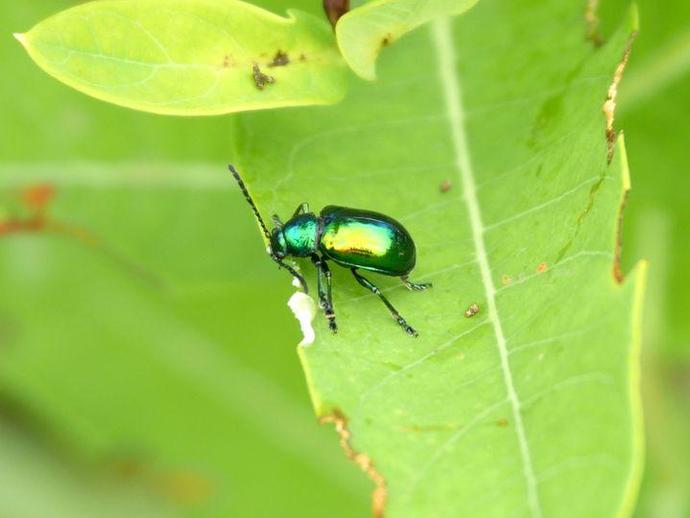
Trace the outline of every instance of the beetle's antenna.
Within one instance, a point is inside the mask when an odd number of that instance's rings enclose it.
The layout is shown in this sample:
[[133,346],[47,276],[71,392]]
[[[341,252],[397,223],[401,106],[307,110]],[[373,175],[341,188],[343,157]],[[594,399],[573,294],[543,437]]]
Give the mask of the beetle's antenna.
[[246,200],[249,204],[262,229],[264,234],[266,238],[270,241],[271,235],[262,218],[258,210],[258,209],[248,191],[240,175],[233,165],[231,163],[228,167],[238,184]]
[[[247,189],[240,175],[233,165],[231,163],[228,167],[233,176],[237,182],[246,200],[249,204],[262,229],[266,238],[270,243],[271,234],[265,224],[259,212],[257,207]],[[270,255],[273,260],[281,267],[285,269],[295,277],[299,282],[305,294],[308,294],[308,289],[307,284],[302,275],[298,273],[295,269],[278,258],[269,247]]]

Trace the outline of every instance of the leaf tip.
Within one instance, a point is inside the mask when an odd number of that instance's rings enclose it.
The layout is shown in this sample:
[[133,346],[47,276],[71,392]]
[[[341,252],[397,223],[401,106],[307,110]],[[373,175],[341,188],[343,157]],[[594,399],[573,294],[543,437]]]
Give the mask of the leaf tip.
[[378,78],[377,77],[376,69],[372,66],[372,67],[364,69],[362,69],[357,72],[359,76],[368,81],[374,81]]
[[376,80],[377,76],[376,71],[376,62],[380,49],[377,48],[373,42],[377,37],[371,37],[367,44],[357,46],[353,44],[351,30],[349,26],[352,15],[352,11],[341,17],[336,25],[335,30],[337,43],[342,57],[352,71],[359,77],[365,80],[372,81]]
[[376,55],[373,56],[371,60],[366,61],[359,59],[355,56],[349,56],[346,52],[342,52],[343,57],[351,69],[358,77],[367,81],[375,81],[377,78],[377,74],[375,65],[376,59]]
[[26,47],[27,43],[27,41],[26,34],[22,33],[13,33],[13,37],[22,44],[22,46]]

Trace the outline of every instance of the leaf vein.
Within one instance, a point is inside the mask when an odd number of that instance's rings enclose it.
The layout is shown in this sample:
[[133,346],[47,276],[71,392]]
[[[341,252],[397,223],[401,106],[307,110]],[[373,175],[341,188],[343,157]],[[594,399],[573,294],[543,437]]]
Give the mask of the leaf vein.
[[[439,61],[440,82],[445,100],[456,159],[457,168],[463,188],[465,202],[472,231],[475,251],[488,304],[488,317],[494,328],[507,394],[507,399],[511,404],[526,484],[528,502],[532,517],[538,518],[542,515],[538,492],[537,483],[520,409],[520,401],[515,388],[509,363],[507,344],[497,309],[494,285],[484,238],[484,229],[478,197],[476,191],[474,175],[469,153],[461,95],[460,81],[454,69],[457,59],[453,41],[450,19],[438,19],[433,25],[433,41]],[[430,462],[438,455],[437,451]],[[457,440],[459,434],[452,439]]]

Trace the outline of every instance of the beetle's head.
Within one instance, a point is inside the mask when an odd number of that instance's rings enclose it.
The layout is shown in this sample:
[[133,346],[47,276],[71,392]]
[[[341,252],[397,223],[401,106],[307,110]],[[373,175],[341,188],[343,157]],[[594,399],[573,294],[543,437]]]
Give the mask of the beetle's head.
[[277,227],[273,229],[270,238],[270,245],[271,255],[280,260],[281,260],[287,256],[287,245],[285,237],[283,231],[282,227]]
[[270,233],[264,222],[240,175],[234,167],[230,164],[229,169],[237,182],[246,200],[249,204],[262,230],[265,237],[270,242],[269,251],[271,257],[279,266],[292,274],[299,282],[305,294],[308,294],[308,288],[305,280],[296,269],[281,260],[287,256],[287,243],[283,231],[283,224],[276,215],[273,219],[275,226],[274,230]]

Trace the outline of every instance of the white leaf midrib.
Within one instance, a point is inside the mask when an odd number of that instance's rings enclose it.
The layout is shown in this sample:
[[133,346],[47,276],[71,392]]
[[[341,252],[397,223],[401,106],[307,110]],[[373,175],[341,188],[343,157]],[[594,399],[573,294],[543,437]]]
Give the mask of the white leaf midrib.
[[432,38],[439,65],[439,78],[448,116],[457,169],[463,189],[463,195],[470,223],[477,262],[479,266],[488,306],[488,318],[494,329],[501,362],[501,367],[509,400],[511,404],[525,477],[529,507],[533,517],[538,518],[542,515],[535,474],[520,409],[520,402],[515,387],[509,361],[506,341],[496,303],[496,291],[492,276],[484,239],[485,228],[482,219],[464,121],[464,110],[461,98],[462,94],[459,77],[455,70],[457,58],[454,46],[450,19],[442,18],[432,23]]

